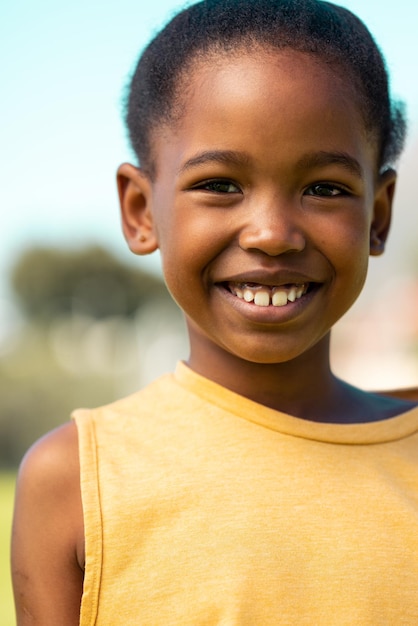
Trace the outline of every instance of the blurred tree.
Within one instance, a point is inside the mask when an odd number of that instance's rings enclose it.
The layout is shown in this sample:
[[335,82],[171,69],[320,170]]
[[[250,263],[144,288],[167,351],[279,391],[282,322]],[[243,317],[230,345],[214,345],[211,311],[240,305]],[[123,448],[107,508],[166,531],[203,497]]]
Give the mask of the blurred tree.
[[104,248],[97,246],[93,246],[76,250],[62,250],[54,248],[40,247],[30,249],[19,258],[11,273],[11,284],[21,307],[29,318],[40,320],[48,320],[60,314],[80,313],[96,318],[100,318],[117,315],[130,316],[143,304],[153,299],[167,297],[166,288],[160,279],[123,263]]
[[163,355],[157,340],[163,336],[169,340],[183,332],[183,323],[180,311],[171,298],[162,280],[121,261],[102,247],[90,246],[72,250],[64,250],[47,247],[35,247],[24,252],[11,271],[10,281],[17,300],[26,318],[12,347],[0,352],[0,467],[15,467],[30,444],[41,435],[66,420],[71,410],[78,406],[95,406],[109,402],[142,386],[142,376],[155,366],[155,360],[162,361],[169,350],[164,342]]

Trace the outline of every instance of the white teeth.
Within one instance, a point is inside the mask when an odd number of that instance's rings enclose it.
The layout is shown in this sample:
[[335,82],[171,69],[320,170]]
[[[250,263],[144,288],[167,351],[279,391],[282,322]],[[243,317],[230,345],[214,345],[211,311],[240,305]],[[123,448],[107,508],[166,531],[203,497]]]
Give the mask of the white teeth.
[[254,296],[254,303],[259,306],[266,307],[268,307],[270,303],[270,294],[266,291],[260,290],[262,291],[257,291]]
[[252,302],[254,299],[254,293],[249,289],[245,289],[243,293],[243,297],[246,302]]
[[230,289],[233,294],[240,299],[244,299],[248,303],[254,303],[254,305],[262,307],[267,307],[271,304],[276,307],[286,306],[288,302],[295,302],[295,300],[300,298],[307,292],[308,284],[296,285],[288,287],[267,287],[263,285],[256,285],[249,287],[244,284],[238,285],[231,284]]
[[293,302],[294,302],[297,296],[297,289],[296,287],[292,287],[288,293],[287,296],[288,301]]
[[286,305],[288,300],[288,295],[286,291],[284,290],[278,290],[273,293],[272,300],[272,305],[278,307]]

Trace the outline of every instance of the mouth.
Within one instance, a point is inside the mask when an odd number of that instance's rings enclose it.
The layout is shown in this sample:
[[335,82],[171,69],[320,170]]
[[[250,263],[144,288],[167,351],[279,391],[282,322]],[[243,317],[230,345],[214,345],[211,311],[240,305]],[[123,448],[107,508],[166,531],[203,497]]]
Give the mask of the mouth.
[[288,284],[277,286],[271,286],[250,282],[244,283],[232,282],[228,282],[223,285],[233,296],[259,307],[283,307],[303,297],[311,288],[311,283]]

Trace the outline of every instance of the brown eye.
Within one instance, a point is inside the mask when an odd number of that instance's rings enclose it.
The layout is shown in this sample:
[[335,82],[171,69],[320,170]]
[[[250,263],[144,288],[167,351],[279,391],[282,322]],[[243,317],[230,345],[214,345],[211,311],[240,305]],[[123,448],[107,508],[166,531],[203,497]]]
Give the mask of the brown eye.
[[306,195],[318,196],[323,197],[333,197],[343,195],[346,193],[344,189],[329,183],[319,183],[309,187],[306,191]]
[[226,194],[241,193],[240,189],[232,182],[228,180],[209,180],[195,186],[194,189],[199,189],[215,193]]

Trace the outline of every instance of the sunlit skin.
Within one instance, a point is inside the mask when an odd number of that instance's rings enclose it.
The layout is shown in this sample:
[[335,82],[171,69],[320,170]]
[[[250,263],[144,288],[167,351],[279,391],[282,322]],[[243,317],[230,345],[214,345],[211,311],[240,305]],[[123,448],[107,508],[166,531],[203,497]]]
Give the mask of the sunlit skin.
[[[185,90],[183,115],[177,123],[161,129],[154,138],[156,175],[151,179],[128,164],[120,167],[119,182],[125,235],[132,250],[140,255],[160,248],[165,279],[171,293],[185,313],[190,339],[190,368],[258,402],[310,419],[345,421],[378,419],[400,411],[397,406],[357,391],[337,380],[329,369],[329,336],[331,327],[348,310],[361,291],[366,275],[369,255],[382,253],[389,225],[395,178],[393,171],[378,175],[376,138],[367,132],[352,85],[318,60],[294,51],[275,52],[259,50],[235,55],[226,62],[221,57],[197,64],[191,71],[192,87]],[[307,295],[283,307],[259,307],[234,296],[229,286],[247,283],[269,286],[308,285]]]
[[[190,336],[189,367],[209,378],[258,402],[302,418],[336,422],[373,421],[401,413],[413,404],[361,392],[334,378],[329,367],[329,337],[331,328],[358,296],[365,279],[369,254],[382,253],[388,229],[395,178],[393,171],[378,175],[375,139],[367,133],[350,82],[312,58],[293,52],[272,53],[262,49],[250,52],[237,50],[233,57],[211,57],[190,69],[191,86],[179,85],[183,115],[176,122],[159,128],[152,136],[156,173],[153,179],[129,163],[119,167],[118,180],[124,234],[133,253],[148,254],[160,248],[166,285],[184,312]],[[80,489],[78,440],[75,423],[70,421],[47,435],[31,448],[22,465],[18,482],[12,544],[13,578],[18,625],[78,626],[84,574],[84,525]],[[233,295],[242,283],[258,284],[261,290],[297,285],[305,294],[282,307],[260,306]]]

